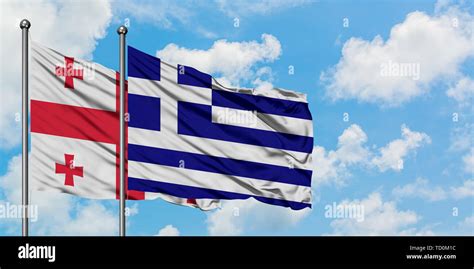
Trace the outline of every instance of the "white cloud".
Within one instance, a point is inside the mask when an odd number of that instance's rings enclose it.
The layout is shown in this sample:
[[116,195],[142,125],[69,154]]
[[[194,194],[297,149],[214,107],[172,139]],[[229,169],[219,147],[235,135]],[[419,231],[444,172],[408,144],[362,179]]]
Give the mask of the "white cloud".
[[398,186],[393,189],[392,193],[396,198],[415,197],[421,198],[430,201],[437,201],[444,200],[450,198],[457,200],[474,196],[474,180],[465,180],[462,185],[458,186],[452,186],[448,189],[443,188],[439,186],[432,185],[427,179],[421,178],[417,178],[415,182],[407,184],[403,186]]
[[271,68],[267,66],[259,68],[255,74],[256,78],[252,81],[252,84],[255,85],[257,90],[261,91],[265,91],[272,90],[274,87],[272,83],[274,79],[273,77],[273,73]]
[[223,0],[216,0],[217,4],[220,10],[227,15],[231,17],[250,16],[257,14],[260,15],[265,15],[285,9],[291,8],[303,5],[310,3],[315,1],[307,0],[262,0],[258,1],[246,0],[235,1]]
[[[189,28],[197,27],[196,31],[201,34],[211,33],[201,27],[196,16],[203,8],[208,10],[204,11],[209,13],[209,10],[215,10],[233,18],[236,17],[248,17],[256,14],[261,15],[268,15],[278,11],[299,6],[313,2],[312,0],[271,0],[251,1],[247,0],[235,1],[220,0],[212,1],[201,1],[185,0],[181,1],[165,0],[155,1],[149,0],[133,1],[119,0],[114,2],[114,13],[122,17],[128,16],[132,16],[135,21],[142,23],[151,23],[159,27],[166,29],[173,29],[176,24],[193,25]],[[208,38],[214,38],[215,34],[212,32]]]
[[[66,194],[51,192],[44,192],[30,191],[30,205],[37,205],[38,211],[38,220],[30,224],[31,231],[36,235],[115,235],[118,230],[118,217],[101,203],[97,201],[87,202],[83,204],[77,203],[78,199],[73,196]],[[21,155],[12,158],[9,163],[7,171],[5,175],[0,176],[0,193],[4,199],[1,203],[8,203],[17,205],[21,205]],[[20,221],[16,219],[5,221],[0,224],[4,229],[12,234],[20,234]]]
[[58,233],[66,235],[82,236],[83,235],[95,235],[99,236],[110,235],[115,235],[118,230],[118,218],[116,214],[112,212],[99,202],[93,201],[95,202],[90,202],[85,205],[78,205],[73,209],[76,213],[75,217],[72,217],[66,221],[62,221],[62,226],[56,225],[55,229],[49,232],[50,234],[54,234]]
[[398,186],[392,191],[393,195],[399,198],[408,197],[419,197],[423,199],[426,199],[430,201],[437,201],[445,199],[447,195],[445,190],[439,186],[430,186],[429,181],[423,178],[417,178],[415,182],[402,186]]
[[435,5],[435,12],[438,13],[450,7],[452,0],[438,0]]
[[338,159],[344,164],[350,164],[359,163],[367,159],[370,153],[368,149],[363,146],[367,141],[367,136],[363,130],[357,125],[353,124],[342,133],[338,138]]
[[431,139],[427,134],[418,132],[414,132],[404,125],[402,125],[401,130],[402,134],[402,138],[394,140],[384,147],[380,149],[380,154],[373,159],[372,163],[378,167],[381,172],[385,171],[389,169],[392,169],[396,171],[401,171],[404,166],[404,162],[403,158],[407,156],[411,151],[415,151],[419,147],[425,144],[431,144]]
[[[322,73],[320,78],[327,87],[326,95],[333,100],[344,99],[356,99],[363,102],[376,103],[386,106],[395,106],[428,92],[434,82],[457,80],[460,76],[460,66],[468,59],[474,55],[474,37],[472,26],[474,19],[472,15],[456,7],[444,8],[439,7],[439,12],[431,16],[419,11],[409,13],[403,22],[392,27],[389,38],[385,41],[378,35],[370,41],[354,37],[345,42],[342,51],[342,57],[336,65]],[[452,93],[453,97],[461,95],[460,93]],[[465,91],[461,94],[464,97]]]
[[157,27],[172,31],[176,31],[178,26],[187,31],[191,31],[200,37],[204,37],[208,39],[214,39],[218,37],[218,34],[210,30],[202,24],[196,16],[201,8],[207,6],[207,2],[203,1],[181,0],[183,1],[167,0],[155,1],[151,0],[131,1],[125,0],[113,1],[114,17],[117,23],[126,23],[132,32],[136,24],[151,24]]
[[9,161],[6,173],[0,177],[0,188],[4,193],[5,198],[10,201],[17,203],[21,201],[21,181],[20,183],[21,177],[21,155],[17,155],[19,156],[15,156]]
[[447,90],[446,95],[454,99],[462,106],[468,106],[472,104],[472,98],[474,95],[474,80],[468,77],[463,77],[452,87]]
[[409,226],[416,224],[421,218],[414,212],[409,210],[405,211],[397,209],[396,203],[393,201],[383,201],[380,193],[375,192],[370,194],[367,198],[360,200],[356,199],[352,201],[344,201],[339,204],[349,203],[352,204],[358,204],[364,207],[365,216],[363,221],[359,221],[350,218],[333,220],[330,225],[333,229],[333,234],[338,235],[385,235],[414,234],[418,233],[414,228]]
[[463,159],[464,169],[465,171],[471,175],[474,175],[474,148],[471,148],[470,152],[463,156],[462,161]]
[[172,225],[168,225],[161,229],[160,229],[157,235],[158,236],[179,236],[180,234],[179,230],[173,226]]
[[460,127],[457,127],[452,130],[450,136],[450,142],[451,144],[448,150],[458,152],[465,155],[462,156],[462,167],[465,172],[470,175],[474,175],[474,148],[472,144],[473,140],[474,123],[467,123]]
[[458,223],[458,227],[461,232],[463,232],[463,235],[474,235],[474,215],[472,216],[466,217],[464,220]]
[[313,177],[313,184],[317,186],[321,184],[333,182],[336,186],[341,186],[345,184],[345,180],[350,174],[347,168],[352,165],[365,165],[371,153],[369,152],[368,148],[364,145],[367,141],[367,136],[358,124],[353,124],[345,130],[338,138],[337,149],[326,152],[325,148],[316,145],[313,150],[313,162],[314,166]]
[[197,26],[195,30],[199,35],[209,39],[216,39],[218,36],[218,34],[212,31],[201,26]]
[[318,186],[322,184],[334,183],[337,186],[344,186],[347,178],[351,176],[350,168],[358,166],[364,168],[368,168],[377,167],[382,173],[390,169],[396,171],[402,171],[404,160],[410,153],[417,152],[415,150],[425,144],[430,143],[430,139],[427,134],[412,131],[404,125],[401,126],[402,138],[393,140],[383,147],[378,149],[379,153],[375,153],[377,149],[372,150],[366,145],[368,138],[366,134],[358,124],[353,124],[345,130],[338,139],[337,149],[328,151],[323,147],[319,146],[315,146],[313,150],[313,164],[314,168],[313,175],[313,185]]
[[458,187],[451,187],[450,189],[450,193],[453,199],[462,199],[468,197],[474,197],[474,180],[472,179],[470,180],[468,180],[464,181],[463,185]]
[[132,206],[127,206],[127,210],[126,212],[127,216],[134,216],[138,214],[139,212],[138,203],[136,202],[129,202],[129,204],[132,203]]
[[215,41],[211,48],[207,50],[189,49],[179,46],[173,43],[167,45],[164,49],[157,51],[157,56],[165,61],[175,64],[179,64],[188,65],[207,73],[225,77],[230,83],[237,84],[242,80],[246,81],[251,79],[255,75],[254,66],[258,63],[274,62],[281,54],[281,44],[277,38],[269,34],[263,34],[261,43],[256,41],[238,42],[230,42],[224,39]]
[[151,1],[133,1],[121,0],[114,3],[114,13],[120,16],[126,16],[131,15],[136,22],[145,23],[150,23],[162,28],[169,29],[173,27],[174,22],[185,23],[193,20],[194,12],[188,7],[191,5],[195,5],[195,3],[183,3],[171,0]]
[[435,225],[429,225],[424,227],[418,228],[409,228],[405,230],[399,231],[401,232],[397,235],[404,236],[434,236],[436,235],[432,229],[432,227],[436,226],[440,223],[436,223]]
[[18,23],[24,18],[28,18],[32,25],[30,29],[31,39],[53,48],[71,56],[90,59],[96,45],[97,40],[104,37],[112,15],[109,1],[89,1],[64,2],[60,1],[9,1],[3,2],[0,11],[0,56],[2,60],[0,64],[0,85],[2,85],[1,94],[2,105],[0,111],[0,148],[8,148],[18,145],[20,140],[21,121],[15,121],[21,110],[21,71],[21,31]]
[[459,127],[457,127],[452,130],[450,136],[450,140],[451,144],[449,148],[450,151],[466,151],[471,149],[472,145],[472,137],[474,137],[474,123],[469,123]]
[[336,151],[332,151],[327,152],[325,148],[320,146],[315,146],[312,153],[313,163],[313,168],[312,185],[315,187],[320,185],[333,183],[337,186],[343,186],[345,183],[345,179],[350,176],[350,174],[344,165],[340,165]]
[[246,200],[234,200],[226,201],[221,208],[208,214],[207,222],[208,224],[208,231],[210,235],[241,235],[250,232],[256,231],[260,234],[276,232],[294,226],[312,211],[308,208],[296,211],[288,208],[281,207],[265,204],[252,199]]

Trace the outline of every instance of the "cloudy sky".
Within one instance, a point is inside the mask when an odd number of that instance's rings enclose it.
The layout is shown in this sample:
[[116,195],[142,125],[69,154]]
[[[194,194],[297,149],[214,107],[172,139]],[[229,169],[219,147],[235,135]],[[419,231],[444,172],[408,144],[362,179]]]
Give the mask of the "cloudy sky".
[[[160,200],[129,203],[128,235],[445,235],[474,234],[474,150],[472,145],[474,127],[472,99],[474,94],[474,6],[472,1],[315,1],[298,0],[226,1],[20,1],[0,1],[0,92],[0,204],[19,203],[21,199],[21,128],[19,118],[21,107],[20,77],[21,57],[21,34],[18,24],[23,17],[32,21],[31,38],[64,54],[97,62],[114,69],[118,69],[116,28],[123,23],[129,23],[128,44],[167,61],[189,65],[211,74],[225,84],[243,87],[278,87],[306,93],[314,120],[314,140],[313,209],[298,211],[258,203],[252,200],[224,202],[221,209],[209,212],[173,205]],[[118,233],[118,203],[114,201],[98,201],[82,199],[65,194],[31,192],[32,202],[39,205],[39,219],[30,225],[33,235],[113,235]],[[341,205],[363,205],[365,219],[331,218],[325,214],[325,207],[334,203]],[[17,219],[0,219],[0,235],[19,235],[21,226]]]

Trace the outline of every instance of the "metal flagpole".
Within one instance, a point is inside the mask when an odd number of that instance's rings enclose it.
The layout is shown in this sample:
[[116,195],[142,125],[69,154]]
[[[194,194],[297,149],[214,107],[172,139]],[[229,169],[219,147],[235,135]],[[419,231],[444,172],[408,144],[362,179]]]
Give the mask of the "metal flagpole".
[[125,26],[121,26],[116,30],[119,35],[119,40],[120,46],[119,53],[120,65],[119,69],[120,75],[120,110],[119,114],[120,122],[120,204],[119,208],[120,212],[119,217],[120,217],[119,224],[120,236],[125,236],[126,232],[125,199],[125,112],[125,55],[126,35],[128,30]]
[[20,23],[20,27],[22,31],[22,205],[23,209],[22,222],[22,236],[28,236],[28,223],[29,225],[28,214],[29,196],[28,189],[29,191],[28,184],[28,112],[29,108],[28,83],[28,35],[29,29],[31,25],[29,21],[24,18]]

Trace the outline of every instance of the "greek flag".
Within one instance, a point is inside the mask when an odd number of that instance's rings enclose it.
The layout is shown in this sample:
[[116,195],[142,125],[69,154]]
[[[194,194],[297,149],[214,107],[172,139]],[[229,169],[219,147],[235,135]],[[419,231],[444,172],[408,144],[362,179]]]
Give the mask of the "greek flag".
[[129,116],[128,139],[128,186],[130,190],[159,193],[189,199],[245,199],[252,198],[265,203],[292,208],[296,210],[311,207],[311,154],[313,146],[312,118],[304,94],[278,89],[267,90],[233,89],[224,87],[209,75],[185,65],[172,65],[129,46],[128,51],[128,100]]

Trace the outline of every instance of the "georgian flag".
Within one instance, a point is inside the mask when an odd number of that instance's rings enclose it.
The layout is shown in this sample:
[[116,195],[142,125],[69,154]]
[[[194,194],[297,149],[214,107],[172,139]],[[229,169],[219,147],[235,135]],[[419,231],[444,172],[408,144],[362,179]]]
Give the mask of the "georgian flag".
[[[30,87],[31,105],[31,144],[30,179],[35,190],[48,190],[62,192],[93,199],[119,199],[119,82],[118,73],[101,65],[62,55],[61,53],[31,42],[31,82]],[[197,200],[131,190],[127,190],[127,199],[142,200],[160,197],[173,203],[208,209],[215,208],[218,202],[210,199]]]

